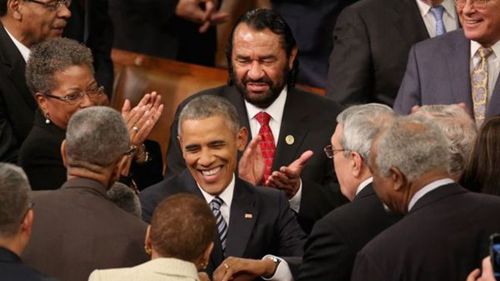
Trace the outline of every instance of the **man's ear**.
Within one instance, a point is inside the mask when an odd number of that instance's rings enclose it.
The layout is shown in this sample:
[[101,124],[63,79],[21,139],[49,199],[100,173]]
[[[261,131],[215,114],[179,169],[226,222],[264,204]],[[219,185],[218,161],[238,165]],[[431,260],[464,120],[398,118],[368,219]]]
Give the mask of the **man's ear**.
[[9,10],[12,11],[12,16],[17,20],[22,20],[22,13],[21,9],[20,0],[8,0],[7,3],[7,13]]
[[239,130],[237,137],[237,147],[239,151],[244,151],[248,141],[248,129],[245,127],[241,127]]
[[148,225],[146,233],[145,238],[144,244],[146,249],[152,249],[151,232],[151,227],[152,226]]
[[297,46],[296,48],[295,46],[291,51],[289,58],[289,67],[290,71],[292,69],[297,56],[298,50]]
[[179,148],[181,149],[182,156],[184,157],[183,141],[181,135],[178,135],[177,138],[179,144]]
[[66,152],[66,141],[65,138],[61,144],[61,154],[64,166],[67,168],[67,158],[65,150]]
[[352,175],[356,178],[360,177],[362,173],[363,166],[364,164],[363,159],[359,153],[351,151],[349,156],[351,161],[350,165],[352,165]]
[[26,234],[27,234],[28,239],[29,238],[31,234],[34,217],[34,213],[33,209],[29,209],[26,213],[25,217],[24,217],[22,222],[20,228],[21,233]]
[[398,168],[392,167],[389,170],[390,176],[394,184],[393,186],[394,190],[400,192],[404,192],[404,188],[407,186],[408,182],[406,177]]

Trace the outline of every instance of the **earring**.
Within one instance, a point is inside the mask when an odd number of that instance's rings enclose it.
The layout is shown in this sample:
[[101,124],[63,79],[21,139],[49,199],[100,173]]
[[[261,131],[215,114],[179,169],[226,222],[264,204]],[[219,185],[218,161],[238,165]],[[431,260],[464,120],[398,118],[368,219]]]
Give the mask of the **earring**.
[[199,269],[201,270],[205,270],[208,264],[208,263],[204,261],[199,264]]
[[45,114],[45,122],[46,124],[50,124],[51,120],[50,122],[50,117],[48,112],[46,113]]
[[150,257],[152,253],[152,249],[146,245],[144,247],[145,252],[146,252]]

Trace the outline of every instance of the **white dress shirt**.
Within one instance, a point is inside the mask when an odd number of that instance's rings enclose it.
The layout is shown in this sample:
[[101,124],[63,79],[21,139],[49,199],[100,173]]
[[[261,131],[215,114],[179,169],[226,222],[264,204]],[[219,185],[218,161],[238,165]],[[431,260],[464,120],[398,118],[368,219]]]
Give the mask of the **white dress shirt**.
[[[489,56],[487,60],[488,64],[488,100],[490,99],[494,89],[498,76],[500,72],[500,41],[498,41],[493,45],[491,46],[493,53]],[[471,74],[473,70],[480,62],[480,57],[477,51],[481,46],[478,42],[470,41],[470,72]]]
[[3,27],[21,54],[26,63],[27,62],[29,58],[31,52],[29,48],[28,48],[19,41],[9,32],[5,26]]
[[443,179],[437,180],[432,182],[425,186],[414,194],[409,203],[408,210],[409,211],[411,210],[418,200],[420,200],[423,196],[439,187],[455,182],[451,179],[449,178],[445,178]]
[[[443,21],[446,32],[453,31],[459,27],[454,0],[444,0],[440,5],[444,6]],[[416,0],[417,5],[429,35],[432,38],[436,36],[436,20],[433,15],[431,11],[432,6],[426,3],[422,0]]]

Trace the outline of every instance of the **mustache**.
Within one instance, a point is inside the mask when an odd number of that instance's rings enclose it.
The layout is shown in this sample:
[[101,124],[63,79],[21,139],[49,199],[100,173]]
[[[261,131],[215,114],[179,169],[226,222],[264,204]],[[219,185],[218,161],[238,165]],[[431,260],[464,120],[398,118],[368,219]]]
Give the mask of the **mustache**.
[[262,77],[258,79],[252,79],[247,77],[249,76],[244,76],[246,77],[243,77],[241,82],[245,85],[248,83],[264,83],[270,86],[271,86],[274,84],[272,80],[269,77],[265,76]]

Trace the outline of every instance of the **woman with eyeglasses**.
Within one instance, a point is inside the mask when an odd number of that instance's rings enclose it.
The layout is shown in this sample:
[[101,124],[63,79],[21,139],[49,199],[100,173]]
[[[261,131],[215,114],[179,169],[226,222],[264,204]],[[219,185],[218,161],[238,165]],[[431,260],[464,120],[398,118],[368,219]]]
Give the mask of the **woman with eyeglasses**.
[[[97,84],[94,75],[91,51],[86,47],[73,40],[62,38],[56,38],[44,41],[33,48],[26,66],[26,78],[28,86],[33,94],[39,108],[35,114],[34,125],[20,149],[19,162],[27,174],[33,190],[50,189],[58,189],[66,180],[66,169],[63,164],[60,148],[61,144],[65,137],[66,128],[70,118],[77,111],[86,107],[98,105],[105,105],[109,102],[103,88]],[[144,142],[161,114],[163,107],[160,101],[160,96],[153,92],[145,95],[136,107],[132,108],[127,100],[122,109],[122,115],[127,123],[131,137],[131,150],[129,161],[123,165],[122,174],[126,184],[130,184],[130,176],[145,185],[149,185],[162,179],[162,165],[160,148],[156,142]],[[151,154],[160,155],[150,162]]]

